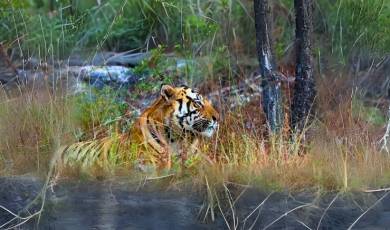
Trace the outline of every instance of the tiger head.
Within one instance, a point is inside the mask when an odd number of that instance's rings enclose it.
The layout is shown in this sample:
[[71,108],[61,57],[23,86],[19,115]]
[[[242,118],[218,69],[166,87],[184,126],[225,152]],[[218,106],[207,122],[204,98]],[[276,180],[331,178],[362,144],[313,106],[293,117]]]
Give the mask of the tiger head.
[[192,89],[184,85],[179,87],[175,87],[168,85],[163,85],[161,88],[161,95],[164,100],[171,106],[172,110],[172,120],[175,126],[181,129],[192,132],[192,133],[207,137],[211,137],[218,127],[219,114],[214,108],[209,100],[205,98],[194,89]]

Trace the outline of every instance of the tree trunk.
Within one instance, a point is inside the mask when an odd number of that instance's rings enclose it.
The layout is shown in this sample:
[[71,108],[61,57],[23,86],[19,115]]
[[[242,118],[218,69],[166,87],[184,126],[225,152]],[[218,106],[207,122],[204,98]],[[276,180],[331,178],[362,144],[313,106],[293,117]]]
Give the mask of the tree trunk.
[[49,12],[53,12],[55,8],[55,0],[49,0]]
[[282,115],[283,115],[281,107],[281,93],[280,82],[278,81],[277,74],[275,71],[275,62],[272,53],[272,41],[270,36],[272,31],[271,12],[268,0],[254,0],[255,21],[257,53],[260,66],[260,71],[262,78],[262,89],[263,87],[262,100],[263,107],[270,130],[274,133],[279,132],[282,125]]
[[7,53],[7,51],[3,44],[0,41],[0,88],[2,88],[2,84],[6,84],[13,79],[18,75],[18,73],[17,69],[10,58]]
[[313,0],[294,0],[294,3],[296,15],[296,44],[297,48],[296,57],[296,66],[295,70],[296,76],[293,101],[291,111],[291,122],[293,130],[299,132],[303,130],[310,120],[310,116],[312,113],[312,109],[315,96],[316,93],[313,73],[312,52],[312,41],[313,25],[312,21],[313,7]]

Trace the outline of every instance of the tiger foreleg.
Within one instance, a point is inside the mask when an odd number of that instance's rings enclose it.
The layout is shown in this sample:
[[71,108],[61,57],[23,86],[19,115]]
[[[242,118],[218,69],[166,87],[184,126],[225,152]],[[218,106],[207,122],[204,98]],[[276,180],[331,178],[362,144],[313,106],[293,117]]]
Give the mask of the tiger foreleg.
[[199,151],[198,145],[199,147],[199,139],[197,138],[195,138],[189,148],[189,153],[190,155],[194,155],[198,153],[197,152]]
[[172,152],[170,148],[169,147],[165,147],[162,152],[159,152],[160,164],[160,168],[162,168],[171,169],[172,163]]
[[183,167],[189,156],[193,156],[193,155],[197,154],[198,150],[199,141],[196,137],[189,146],[184,146],[181,150],[180,156]]

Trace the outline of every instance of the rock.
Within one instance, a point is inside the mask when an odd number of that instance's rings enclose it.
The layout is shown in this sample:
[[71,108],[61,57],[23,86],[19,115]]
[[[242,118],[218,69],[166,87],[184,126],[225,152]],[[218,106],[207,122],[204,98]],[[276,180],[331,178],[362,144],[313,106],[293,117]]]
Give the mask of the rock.
[[179,69],[184,69],[188,67],[189,66],[193,66],[197,64],[194,60],[182,59],[177,59],[176,62],[176,68]]
[[135,84],[138,80],[138,76],[134,73],[132,69],[121,66],[85,66],[80,69],[79,75],[80,79],[86,82],[95,87],[100,89],[107,85],[115,87],[121,87],[125,85]]
[[70,55],[68,59],[65,62],[66,65],[71,66],[75,66],[94,65],[105,65],[106,60],[111,57],[115,55],[115,53],[113,52],[99,52],[92,56],[87,56],[87,57],[77,53],[75,54]]
[[129,66],[133,67],[138,65],[144,60],[150,57],[150,53],[149,52],[143,53],[133,53],[126,52],[122,53],[116,54],[108,58],[105,63],[107,65],[122,65]]
[[115,66],[119,65],[124,66],[129,66],[133,67],[140,64],[144,60],[151,56],[149,52],[134,53],[133,54],[131,50],[126,52],[119,53],[111,52],[101,52],[96,54],[92,57],[84,57],[79,54],[74,54],[69,57],[64,63],[69,66],[82,66],[86,65],[103,66],[101,65]]

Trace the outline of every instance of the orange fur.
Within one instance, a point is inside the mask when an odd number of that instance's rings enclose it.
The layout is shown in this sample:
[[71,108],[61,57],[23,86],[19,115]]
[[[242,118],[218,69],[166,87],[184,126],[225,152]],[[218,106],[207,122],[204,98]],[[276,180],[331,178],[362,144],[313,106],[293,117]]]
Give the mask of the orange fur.
[[[186,86],[174,87],[167,85],[163,85],[161,89],[161,94],[157,100],[141,114],[131,129],[129,133],[116,135],[119,139],[119,143],[109,137],[99,139],[80,142],[61,148],[60,154],[55,156],[57,176],[61,174],[63,166],[72,161],[76,163],[82,163],[83,159],[88,158],[88,152],[92,150],[95,159],[99,158],[101,162],[108,162],[109,155],[113,149],[120,154],[124,163],[130,156],[135,157],[131,153],[134,145],[136,148],[136,157],[142,163],[151,162],[167,168],[171,167],[171,157],[174,153],[180,155],[183,163],[189,153],[195,153],[197,149],[198,138],[201,136],[211,137],[216,130],[218,126],[219,115],[208,100],[203,98],[197,91]],[[96,158],[96,151],[100,151],[97,156]]]
[[[163,86],[160,97],[149,107],[144,111],[135,123],[129,134],[132,144],[136,143],[142,145],[144,150],[149,151],[151,149],[159,155],[168,168],[170,167],[171,157],[172,153],[177,153],[181,155],[185,158],[187,154],[187,148],[195,149],[198,141],[198,135],[193,136],[183,133],[182,128],[172,124],[171,120],[178,109],[177,101],[181,99],[183,105],[189,103],[187,92],[192,89],[185,87],[179,87]],[[195,109],[201,113],[203,118],[210,120],[214,118],[218,120],[220,115],[218,113],[207,99],[202,99],[203,106]],[[165,128],[167,127],[180,136],[180,143],[179,149],[173,147],[165,134]],[[168,99],[162,90],[168,90],[169,97]]]

